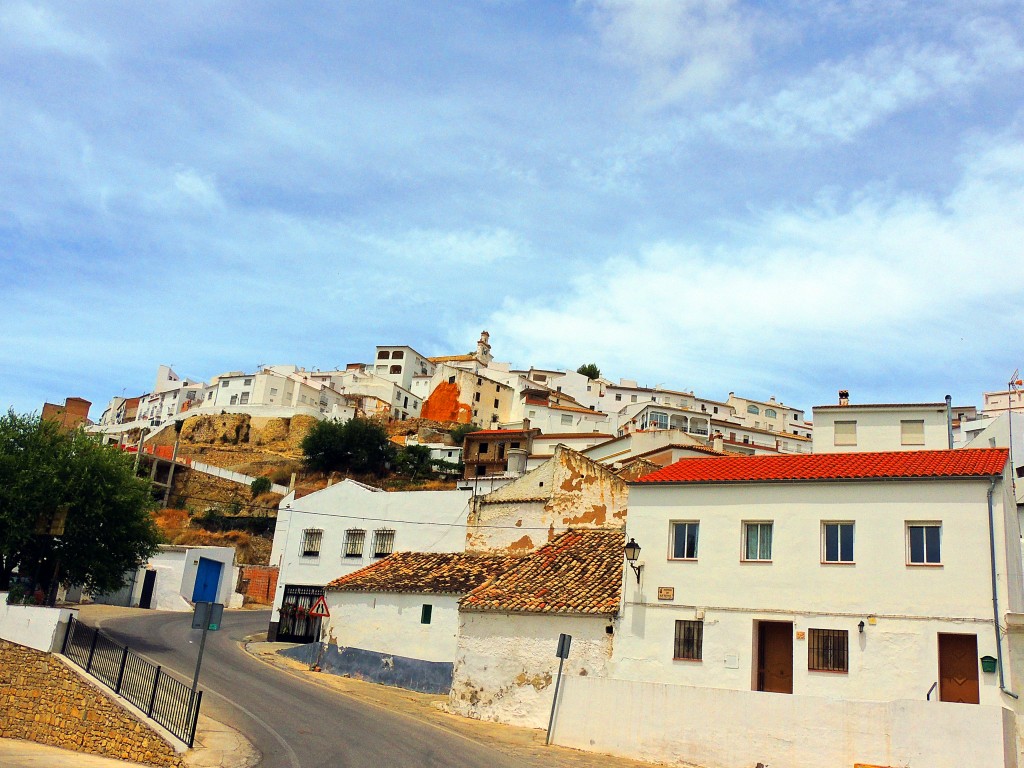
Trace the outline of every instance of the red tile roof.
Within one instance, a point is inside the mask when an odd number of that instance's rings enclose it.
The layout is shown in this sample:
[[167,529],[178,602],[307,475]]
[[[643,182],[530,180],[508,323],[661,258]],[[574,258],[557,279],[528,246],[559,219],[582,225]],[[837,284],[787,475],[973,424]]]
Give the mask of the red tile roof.
[[436,553],[398,552],[359,570],[336,579],[327,585],[327,590],[338,591],[446,594],[465,594],[510,568],[518,560],[507,556],[474,555],[463,553]]
[[623,563],[624,531],[620,529],[579,529],[567,531],[536,551],[520,560],[518,564],[489,584],[476,589],[461,600],[460,611],[477,611],[609,615],[617,612],[620,600]]
[[1007,449],[990,449],[928,450],[924,451],[744,456],[723,456],[711,461],[704,459],[682,459],[662,469],[640,478],[638,483],[718,483],[796,480],[818,480],[995,476],[1003,472],[1008,456]]

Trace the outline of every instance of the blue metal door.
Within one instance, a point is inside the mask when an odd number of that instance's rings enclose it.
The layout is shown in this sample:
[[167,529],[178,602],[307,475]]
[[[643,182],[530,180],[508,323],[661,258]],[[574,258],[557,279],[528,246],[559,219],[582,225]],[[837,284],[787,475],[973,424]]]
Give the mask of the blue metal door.
[[217,602],[217,596],[222,566],[222,562],[200,557],[192,598],[192,602]]

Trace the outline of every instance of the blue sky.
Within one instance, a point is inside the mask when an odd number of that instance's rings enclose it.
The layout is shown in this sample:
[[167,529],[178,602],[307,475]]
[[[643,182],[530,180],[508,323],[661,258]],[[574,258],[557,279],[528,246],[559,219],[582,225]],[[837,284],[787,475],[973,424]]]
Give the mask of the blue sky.
[[729,0],[415,3],[51,3],[5,0],[0,7],[0,264],[5,288],[0,306],[0,403],[24,412],[72,394],[91,399],[96,418],[111,395],[147,392],[159,363],[195,379],[272,362],[326,368],[371,359],[374,344],[408,343],[428,355],[468,351],[486,327],[499,360],[567,368],[595,360],[606,374],[723,398],[730,390],[810,408],[849,387],[854,401],[979,400],[981,391],[1002,388],[1024,359],[1020,338],[1024,311],[1024,7],[1019,1],[742,3]]

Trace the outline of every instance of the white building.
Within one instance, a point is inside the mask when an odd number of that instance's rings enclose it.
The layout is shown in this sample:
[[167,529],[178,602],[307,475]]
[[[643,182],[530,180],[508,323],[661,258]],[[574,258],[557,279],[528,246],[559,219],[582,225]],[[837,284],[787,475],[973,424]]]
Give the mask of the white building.
[[396,552],[460,552],[465,549],[466,525],[471,493],[466,491],[434,491],[388,492],[347,479],[339,483],[297,499],[292,492],[280,502],[270,562],[280,568],[273,608],[269,636],[286,641],[309,642],[319,640],[319,622],[302,620],[294,614],[281,623],[281,608],[307,609],[330,582]]
[[815,406],[813,410],[814,432],[812,448],[814,453],[834,453],[884,451],[908,451],[952,448],[950,414],[946,402],[907,404],[850,404],[846,390],[840,392],[840,403],[836,405]]

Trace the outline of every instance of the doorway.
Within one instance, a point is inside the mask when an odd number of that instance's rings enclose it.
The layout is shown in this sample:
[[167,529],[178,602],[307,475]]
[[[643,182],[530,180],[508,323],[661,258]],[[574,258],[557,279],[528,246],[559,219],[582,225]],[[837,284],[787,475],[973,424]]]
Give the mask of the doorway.
[[757,662],[755,686],[758,691],[793,694],[793,622],[757,621]]
[[147,569],[144,574],[144,581],[140,598],[139,607],[145,609],[150,609],[155,585],[156,571]]
[[938,634],[939,692],[940,701],[976,704],[980,704],[977,639],[977,635],[953,634]]

